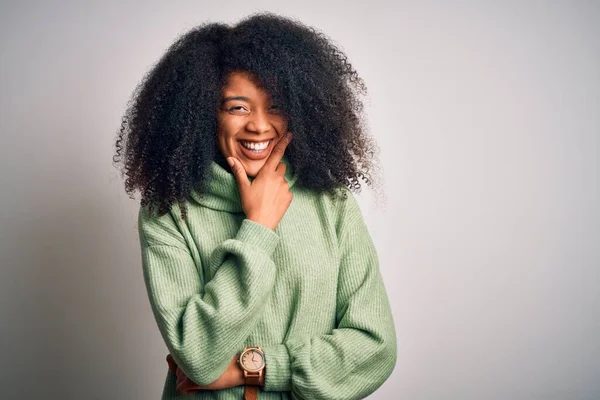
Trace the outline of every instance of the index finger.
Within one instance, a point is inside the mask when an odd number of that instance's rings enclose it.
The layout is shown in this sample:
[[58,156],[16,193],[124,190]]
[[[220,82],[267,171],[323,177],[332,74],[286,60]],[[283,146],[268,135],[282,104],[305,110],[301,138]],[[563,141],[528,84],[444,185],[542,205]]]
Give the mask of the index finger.
[[271,170],[276,170],[285,152],[285,150],[292,138],[292,133],[288,131],[278,142],[275,146],[264,165],[263,168],[266,167]]

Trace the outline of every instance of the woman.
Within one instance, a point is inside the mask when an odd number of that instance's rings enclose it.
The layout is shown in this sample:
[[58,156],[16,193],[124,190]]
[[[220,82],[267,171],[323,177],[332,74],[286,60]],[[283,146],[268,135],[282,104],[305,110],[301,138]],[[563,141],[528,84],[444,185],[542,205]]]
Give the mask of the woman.
[[117,161],[124,155],[127,193],[140,189],[142,197],[138,220],[144,277],[153,314],[170,354],[162,398],[231,399],[251,398],[270,399],[362,399],[376,390],[389,377],[396,363],[397,345],[392,313],[379,269],[376,250],[351,189],[360,190],[359,177],[372,184],[370,177],[376,146],[364,130],[359,94],[365,94],[364,84],[345,56],[325,35],[299,22],[266,12],[249,16],[234,26],[211,22],[195,28],[177,40],[143,81],[126,113],[117,142]]

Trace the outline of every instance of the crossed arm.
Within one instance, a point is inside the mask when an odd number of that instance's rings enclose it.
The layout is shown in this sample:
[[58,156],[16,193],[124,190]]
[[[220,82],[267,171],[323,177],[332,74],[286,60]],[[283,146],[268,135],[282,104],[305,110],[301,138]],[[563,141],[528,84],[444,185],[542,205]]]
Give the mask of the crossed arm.
[[[239,349],[258,321],[275,282],[277,267],[270,258],[280,239],[275,232],[251,220],[245,219],[235,237],[224,241],[214,252],[210,267],[217,272],[211,280],[204,285],[192,258],[170,217],[162,219],[148,219],[140,213],[140,240],[142,244],[145,281],[155,317],[172,359],[178,370],[178,384],[185,388],[186,380],[200,390],[211,390],[243,384],[242,370],[234,363],[238,354],[231,354],[231,349]],[[396,363],[397,352],[396,335],[390,306],[378,265],[377,254],[354,197],[350,193],[340,213],[338,229],[340,264],[337,296],[336,327],[330,334],[290,339],[283,343],[261,346],[265,352],[266,365],[263,391],[294,391],[300,398],[323,399],[360,399],[375,391],[390,375]],[[211,347],[210,355],[203,350]],[[174,236],[165,236],[164,231]]]

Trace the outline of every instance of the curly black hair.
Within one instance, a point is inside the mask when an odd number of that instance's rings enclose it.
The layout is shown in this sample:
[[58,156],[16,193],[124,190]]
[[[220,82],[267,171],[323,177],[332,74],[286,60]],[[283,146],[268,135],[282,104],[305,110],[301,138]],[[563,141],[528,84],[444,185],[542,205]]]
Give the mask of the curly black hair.
[[217,142],[216,112],[227,74],[232,71],[247,71],[255,76],[288,120],[288,129],[295,135],[285,154],[297,175],[295,185],[313,190],[346,196],[341,185],[358,193],[361,189],[360,178],[371,187],[376,180],[372,175],[379,150],[377,144],[368,134],[363,115],[363,104],[360,96],[367,93],[366,86],[348,60],[346,54],[323,33],[296,20],[268,12],[250,14],[233,26],[215,22],[206,22],[179,36],[137,86],[128,103],[116,140],[114,162],[123,163],[122,176],[126,175],[125,190],[132,199],[135,188],[142,193],[141,205],[152,209],[156,206],[160,215],[168,212],[174,202],[178,202],[184,219],[187,213],[186,202],[192,190],[205,188],[205,173],[212,160],[223,162]]

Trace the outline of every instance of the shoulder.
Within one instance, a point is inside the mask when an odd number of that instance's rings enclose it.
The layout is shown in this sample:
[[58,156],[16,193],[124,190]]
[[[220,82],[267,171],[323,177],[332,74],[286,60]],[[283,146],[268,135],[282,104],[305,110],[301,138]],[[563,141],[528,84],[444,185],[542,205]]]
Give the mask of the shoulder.
[[186,248],[186,241],[181,233],[176,219],[179,218],[179,208],[176,206],[172,207],[171,210],[159,216],[155,210],[151,213],[148,207],[140,205],[138,212],[138,232],[141,246],[164,245]]
[[362,220],[362,213],[355,194],[347,186],[340,186],[334,196],[325,192],[313,194],[314,201],[318,203],[321,210],[328,215],[329,219],[334,223],[336,232],[339,235],[347,226],[357,222],[357,220]]

